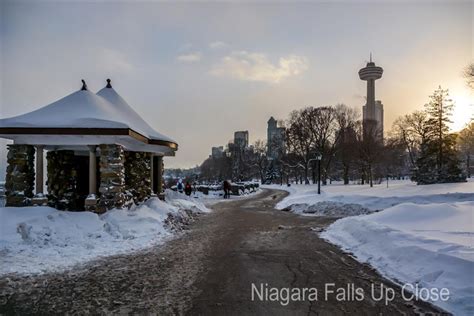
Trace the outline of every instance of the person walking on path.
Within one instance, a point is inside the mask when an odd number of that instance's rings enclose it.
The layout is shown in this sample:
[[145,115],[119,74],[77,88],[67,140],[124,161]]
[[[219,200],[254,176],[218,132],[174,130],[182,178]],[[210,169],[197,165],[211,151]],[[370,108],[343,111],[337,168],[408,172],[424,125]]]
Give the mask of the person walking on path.
[[230,181],[225,180],[223,184],[224,194],[224,199],[228,199],[230,196],[230,192],[231,186],[229,182]]
[[180,178],[177,184],[177,190],[179,193],[183,193],[183,191],[184,187],[181,179]]
[[190,196],[192,192],[192,188],[191,184],[187,181],[185,186],[184,191],[187,196]]

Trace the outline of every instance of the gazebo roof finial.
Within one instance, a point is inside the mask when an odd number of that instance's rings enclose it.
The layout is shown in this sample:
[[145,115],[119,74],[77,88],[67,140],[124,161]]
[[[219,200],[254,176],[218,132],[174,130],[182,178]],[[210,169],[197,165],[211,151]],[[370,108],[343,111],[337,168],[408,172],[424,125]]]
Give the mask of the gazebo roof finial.
[[81,90],[88,90],[87,85],[84,79],[81,80],[83,85],[82,86]]
[[112,88],[111,81],[111,79],[106,79],[107,83],[106,88]]

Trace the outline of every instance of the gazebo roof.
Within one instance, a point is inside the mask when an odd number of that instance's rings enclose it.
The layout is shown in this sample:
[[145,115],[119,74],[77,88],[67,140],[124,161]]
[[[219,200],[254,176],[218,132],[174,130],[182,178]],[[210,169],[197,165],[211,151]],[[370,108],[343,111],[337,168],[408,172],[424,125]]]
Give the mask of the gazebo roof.
[[155,130],[144,120],[140,116],[116,91],[110,84],[110,81],[108,81],[108,85],[99,91],[98,90],[97,95],[105,99],[114,105],[114,110],[118,113],[121,118],[126,118],[129,123],[129,127],[151,139],[161,140],[165,140],[174,143],[175,141],[168,137],[160,133]]
[[66,96],[59,100],[26,114],[0,120],[0,137],[12,139],[17,143],[24,143],[52,145],[62,144],[67,145],[90,145],[113,141],[115,144],[125,140],[124,146],[130,150],[171,153],[177,150],[177,143],[170,138],[156,131],[137,114],[111,86],[108,79],[108,85],[96,94],[90,92],[84,82],[83,88]]

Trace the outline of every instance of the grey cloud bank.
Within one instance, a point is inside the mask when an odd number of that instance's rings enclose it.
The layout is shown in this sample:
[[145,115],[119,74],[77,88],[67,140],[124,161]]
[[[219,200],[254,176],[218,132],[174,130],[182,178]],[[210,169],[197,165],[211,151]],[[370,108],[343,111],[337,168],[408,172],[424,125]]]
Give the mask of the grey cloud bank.
[[[180,146],[177,156],[166,161],[167,166],[189,167],[200,163],[209,153],[211,146],[226,143],[235,130],[249,130],[251,139],[265,138],[266,122],[270,116],[285,118],[292,109],[310,105],[325,105],[343,102],[350,106],[361,107],[364,101],[353,95],[365,95],[365,87],[357,75],[357,70],[365,65],[369,52],[373,51],[376,62],[384,67],[385,75],[378,83],[377,94],[385,106],[385,125],[389,128],[395,117],[423,106],[431,92],[441,83],[463,102],[469,98],[460,71],[472,58],[472,2],[353,4],[348,3],[250,4],[94,3],[3,2],[1,6],[1,118],[28,112],[80,88],[80,79],[86,79],[91,90],[96,91],[103,87],[105,78],[112,78],[114,85],[137,111],[155,128],[166,134],[175,135]],[[0,178],[6,167],[1,164]]]

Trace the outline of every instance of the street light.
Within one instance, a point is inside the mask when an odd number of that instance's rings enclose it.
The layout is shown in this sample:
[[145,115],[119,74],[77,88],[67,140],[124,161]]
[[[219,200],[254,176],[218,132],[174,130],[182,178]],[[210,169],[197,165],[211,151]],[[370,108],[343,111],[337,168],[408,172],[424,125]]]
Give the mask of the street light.
[[321,194],[320,186],[321,178],[321,162],[322,156],[321,154],[317,154],[315,158],[318,162],[318,194]]
[[[315,158],[309,159],[307,162],[307,169],[308,167],[310,162],[313,161],[317,160],[318,162],[318,194],[320,194],[320,188],[321,170],[321,165],[322,155],[318,153],[318,154],[315,155]],[[310,181],[307,179],[306,177],[306,181]]]

